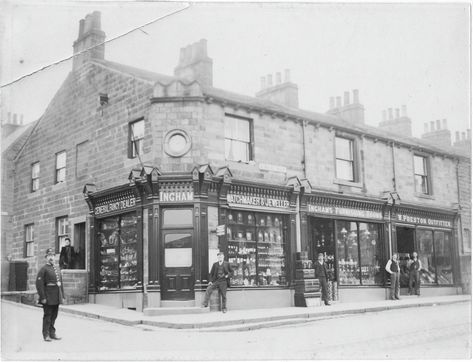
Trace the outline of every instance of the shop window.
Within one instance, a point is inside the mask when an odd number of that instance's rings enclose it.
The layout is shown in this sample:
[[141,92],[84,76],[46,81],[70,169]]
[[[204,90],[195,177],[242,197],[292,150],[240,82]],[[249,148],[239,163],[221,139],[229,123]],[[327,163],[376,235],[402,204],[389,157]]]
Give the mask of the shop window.
[[69,229],[68,218],[69,217],[65,216],[64,217],[60,217],[56,218],[56,253],[58,253],[65,244],[65,240],[69,235]]
[[28,224],[30,225],[25,225],[25,257],[30,257],[34,256],[34,224]]
[[422,266],[420,274],[421,279],[421,283],[428,284],[436,284],[436,274],[434,254],[433,244],[433,234],[432,230],[417,229],[416,232],[417,245],[419,246],[418,257],[421,262]]
[[100,250],[99,267],[98,287],[100,291],[115,289],[135,289],[138,282],[138,266],[137,243],[138,237],[137,218],[136,213],[130,213],[119,216],[102,219],[99,223],[99,230],[96,241],[99,245]]
[[361,285],[359,264],[358,241],[357,222],[340,221],[336,221],[337,248],[340,284],[345,285]]
[[248,162],[253,159],[252,151],[251,122],[249,119],[240,118],[233,116],[225,115],[225,122],[224,126],[225,130],[225,156],[226,160]]
[[145,125],[143,119],[129,123],[129,144],[128,142],[129,148],[129,158],[135,158],[139,155],[143,155],[143,145]]
[[354,140],[352,139],[340,137],[336,137],[335,140],[336,166],[336,178],[342,180],[353,182],[355,182],[355,163]]
[[380,228],[379,224],[342,221],[336,220],[336,227],[338,269],[339,281],[341,285],[382,285],[384,280],[383,273],[384,262],[383,255],[383,244],[380,237]]
[[32,164],[31,169],[31,191],[34,192],[38,190],[39,188],[39,182],[40,166],[40,162],[36,162]]
[[88,171],[88,158],[89,160],[88,153],[89,141],[86,141],[76,145],[76,178],[79,178],[87,175]]
[[245,287],[270,286],[283,286],[287,285],[285,249],[286,245],[283,232],[285,223],[283,215],[237,211],[232,211],[227,213],[227,240],[228,246],[227,250],[228,260],[232,265],[234,272],[231,285]]
[[359,223],[359,234],[360,256],[361,278],[363,285],[370,285],[375,284],[380,286],[383,282],[383,246],[379,236],[379,227],[377,224],[363,223]]
[[451,255],[451,233],[440,231],[434,231],[434,237],[435,263],[436,267],[438,284],[453,284],[453,275]]
[[55,183],[57,183],[64,182],[66,178],[66,151],[63,151],[56,154],[56,162],[55,171],[56,169],[55,176]]
[[428,158],[423,156],[418,155],[414,155],[414,167],[415,187],[416,193],[428,195],[431,194],[430,189],[429,181],[428,166]]

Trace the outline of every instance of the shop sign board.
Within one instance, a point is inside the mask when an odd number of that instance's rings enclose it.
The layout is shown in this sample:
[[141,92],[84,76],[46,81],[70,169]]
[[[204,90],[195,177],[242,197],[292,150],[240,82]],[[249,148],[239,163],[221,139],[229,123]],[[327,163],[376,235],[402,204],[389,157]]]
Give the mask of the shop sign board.
[[135,197],[129,197],[127,198],[122,200],[116,201],[101,205],[97,205],[94,210],[95,215],[100,215],[112,212],[125,210],[131,208],[135,207],[136,204]]
[[194,197],[193,191],[160,191],[160,201],[163,202],[176,202],[193,201]]
[[406,214],[398,213],[397,216],[397,221],[400,222],[410,223],[420,225],[425,225],[429,226],[438,227],[452,228],[452,221],[446,220],[426,218],[427,217],[420,217],[408,215]]
[[308,210],[310,213],[323,214],[338,216],[358,218],[370,219],[383,220],[383,215],[381,211],[377,211],[362,209],[347,208],[345,207],[331,206],[308,204]]
[[281,208],[286,209],[290,207],[290,204],[288,200],[278,199],[266,197],[256,196],[252,196],[233,194],[227,194],[227,203],[235,205],[244,205],[258,207],[277,208]]

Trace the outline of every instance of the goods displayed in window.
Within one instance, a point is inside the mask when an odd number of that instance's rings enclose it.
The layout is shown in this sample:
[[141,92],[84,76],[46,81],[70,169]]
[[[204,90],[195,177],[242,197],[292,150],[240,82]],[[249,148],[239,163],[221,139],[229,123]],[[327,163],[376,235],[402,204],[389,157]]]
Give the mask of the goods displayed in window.
[[138,281],[137,269],[138,270],[137,259],[137,218],[135,213],[125,215],[107,218],[100,220],[99,227],[99,232],[97,236],[97,242],[100,248],[99,289],[101,291],[113,289],[134,289]]
[[285,243],[283,234],[284,218],[282,215],[277,215],[239,211],[232,211],[227,213],[227,227],[228,259],[231,264],[234,271],[232,279],[232,286],[245,286],[249,287],[264,286],[282,286],[286,285],[286,276]]
[[336,220],[336,227],[339,281],[341,285],[381,285],[383,282],[383,273],[381,268],[383,257],[383,249],[382,244],[379,239],[379,226],[376,224],[353,222],[341,221]]

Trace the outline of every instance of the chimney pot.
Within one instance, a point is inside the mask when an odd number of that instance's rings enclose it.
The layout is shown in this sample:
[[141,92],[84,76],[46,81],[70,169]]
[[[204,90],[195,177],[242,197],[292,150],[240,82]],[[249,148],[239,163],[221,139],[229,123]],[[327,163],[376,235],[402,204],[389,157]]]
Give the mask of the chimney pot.
[[336,104],[337,108],[341,107],[341,96],[337,96],[336,99]]
[[386,110],[383,110],[382,113],[382,120],[385,121],[387,120],[387,114]]
[[79,33],[78,38],[81,38],[84,33],[84,26],[85,20],[83,19],[81,19],[79,23]]
[[447,122],[446,118],[445,120],[444,118],[442,122],[443,122],[443,129],[448,129]]
[[403,117],[407,117],[407,109],[406,105],[402,105],[401,108],[401,116]]
[[393,110],[392,108],[388,108],[388,114],[389,120],[393,120]]
[[467,140],[471,140],[471,129],[467,129]]
[[460,141],[460,133],[461,132],[457,131],[455,133],[455,141],[458,142]]
[[437,131],[438,130],[442,129],[441,128],[441,121],[440,120],[436,120]]
[[260,78],[261,82],[261,90],[264,90],[266,87],[266,78],[267,77],[263,76]]
[[8,112],[7,117],[7,123],[10,124],[11,122],[11,112]]
[[17,123],[17,114],[15,113],[13,113],[13,122],[12,122],[15,126]]
[[344,105],[348,105],[349,103],[349,93],[350,92],[346,91],[344,93]]
[[269,74],[267,76],[267,86],[270,87],[273,85],[272,80],[272,76],[273,75]]
[[463,132],[460,134],[462,135],[462,139],[463,141],[466,140],[466,134],[467,133]]
[[428,127],[428,122],[424,122],[424,133],[427,133],[428,131],[429,125]]
[[330,97],[329,102],[329,108],[330,110],[335,108],[335,99],[332,95],[332,97]]
[[400,117],[400,112],[399,108],[396,108],[395,111],[395,115],[396,119],[399,119]]
[[281,84],[281,74],[282,73],[278,72],[276,74],[276,84]]
[[354,89],[353,92],[353,102],[354,104],[358,104],[359,102],[359,91],[358,89]]
[[23,124],[24,116],[22,113],[20,116],[20,125],[22,125]]
[[435,121],[430,121],[430,130],[431,132],[435,131]]
[[285,69],[285,82],[290,82],[290,69]]

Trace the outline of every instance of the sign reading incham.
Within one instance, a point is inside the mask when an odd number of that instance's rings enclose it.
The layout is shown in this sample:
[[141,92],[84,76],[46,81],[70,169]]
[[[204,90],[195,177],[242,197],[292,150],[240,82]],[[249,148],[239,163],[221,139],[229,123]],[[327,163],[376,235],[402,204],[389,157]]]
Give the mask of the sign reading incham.
[[290,204],[288,200],[285,200],[270,198],[254,196],[237,195],[233,194],[227,194],[227,202],[230,204],[235,204],[244,205],[265,207],[280,208],[289,208]]
[[126,199],[102,205],[96,206],[95,209],[95,215],[99,215],[111,212],[118,211],[134,207],[136,204],[134,196]]
[[184,192],[186,191],[178,192],[180,191],[172,192],[167,192],[161,191],[160,194],[160,201],[163,202],[176,202],[189,201],[193,201],[194,197],[193,193],[192,191]]
[[376,211],[360,209],[356,209],[339,207],[331,206],[315,205],[309,204],[308,207],[308,211],[312,213],[322,214],[326,214],[340,216],[359,218],[373,219],[377,219],[379,220],[383,219],[383,215],[381,211]]
[[405,222],[422,225],[427,225],[437,227],[442,227],[451,228],[452,226],[452,222],[447,220],[433,219],[421,217],[412,216],[403,214],[397,214],[397,221],[401,222]]

